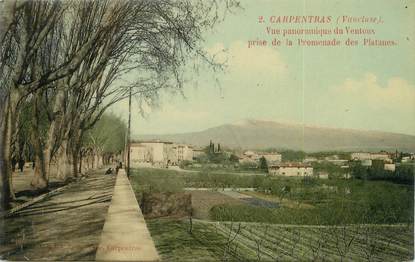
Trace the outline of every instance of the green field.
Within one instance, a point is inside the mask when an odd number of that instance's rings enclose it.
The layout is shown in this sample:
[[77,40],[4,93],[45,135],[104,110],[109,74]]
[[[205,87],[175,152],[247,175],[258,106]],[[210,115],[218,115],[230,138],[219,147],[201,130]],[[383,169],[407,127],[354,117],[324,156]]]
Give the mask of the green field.
[[[139,199],[141,192],[180,192],[186,187],[205,187],[217,189],[235,187],[255,188],[261,194],[271,200],[278,202],[290,201],[291,205],[287,206],[282,205],[281,209],[273,209],[243,205],[229,205],[225,204],[215,207],[211,211],[211,217],[215,220],[227,221],[231,220],[236,221],[274,223],[280,223],[329,225],[358,223],[371,224],[413,223],[414,201],[414,186],[396,184],[383,181],[370,181],[337,179],[323,180],[316,179],[306,180],[291,178],[272,178],[262,175],[243,176],[243,175],[220,173],[186,172],[158,169],[141,169],[133,171],[132,184]],[[313,208],[302,209],[300,205],[306,205]]]
[[[133,172],[131,182],[138,198],[142,192],[181,192],[186,187],[211,187],[214,192],[198,192],[198,200],[192,204],[193,209],[206,211],[208,215],[201,220],[193,218],[191,233],[189,218],[162,218],[146,220],[158,250],[164,260],[175,261],[311,261],[404,261],[413,259],[413,221],[414,195],[413,186],[396,184],[390,182],[335,179],[325,180],[307,180],[292,178],[272,178],[262,175],[253,175],[247,176],[235,174],[200,172],[182,172],[158,169],[138,169]],[[219,192],[225,187],[253,187],[257,191],[245,194],[281,204],[279,208],[270,208],[252,205],[240,200],[228,198],[233,201],[226,202],[227,197]],[[202,200],[208,195],[207,201]]]

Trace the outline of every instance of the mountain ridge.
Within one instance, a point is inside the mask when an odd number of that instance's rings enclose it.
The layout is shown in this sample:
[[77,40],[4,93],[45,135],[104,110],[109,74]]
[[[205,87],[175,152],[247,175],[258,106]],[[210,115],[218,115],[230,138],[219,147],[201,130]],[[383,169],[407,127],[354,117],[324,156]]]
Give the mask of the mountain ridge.
[[201,131],[175,134],[151,135],[139,135],[135,137],[140,140],[157,139],[166,140],[179,143],[186,143],[198,146],[204,146],[208,144],[210,140],[225,146],[233,148],[252,149],[259,149],[272,148],[281,149],[302,150],[310,152],[319,151],[376,151],[383,150],[394,151],[394,150],[415,152],[415,136],[406,134],[378,131],[328,127],[324,127],[312,125],[304,125],[297,123],[286,123],[267,120],[246,119],[235,123],[221,125],[205,129]]

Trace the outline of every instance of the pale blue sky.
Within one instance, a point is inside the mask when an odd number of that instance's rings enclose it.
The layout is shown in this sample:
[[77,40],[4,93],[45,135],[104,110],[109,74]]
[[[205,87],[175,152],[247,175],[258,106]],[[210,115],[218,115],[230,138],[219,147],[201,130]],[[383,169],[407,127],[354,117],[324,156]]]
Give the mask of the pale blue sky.
[[[192,77],[199,82],[196,89],[192,84],[184,88],[185,97],[163,93],[159,108],[149,109],[144,119],[137,112],[137,106],[134,106],[132,129],[133,134],[158,133],[178,133],[203,130],[207,128],[248,118],[262,119],[336,127],[388,131],[411,134],[415,134],[415,52],[413,51],[415,34],[415,1],[373,0],[348,0],[344,1],[312,0],[275,0],[273,1],[242,1],[243,9],[230,16],[212,32],[207,32],[205,47],[211,52],[226,49],[226,53],[219,56],[219,59],[227,59],[229,66],[226,73],[218,75],[221,85],[217,88],[210,73],[203,73],[198,77]],[[381,25],[369,25],[355,24],[350,26],[356,28],[360,27],[373,28],[377,33],[374,39],[392,39],[397,41],[399,45],[395,47],[304,47],[267,47],[248,49],[246,40],[260,38],[273,39],[265,34],[265,25],[256,23],[260,15],[266,18],[272,15],[329,15],[335,18],[340,15],[363,16],[381,16],[385,22]],[[127,102],[121,102],[111,110],[117,114],[126,116]],[[332,28],[337,25],[333,22],[323,28]],[[289,27],[302,28],[307,26],[292,25]],[[307,39],[320,39],[319,35]],[[322,39],[333,39],[332,35]],[[344,39],[348,36],[342,36],[338,39]],[[294,40],[300,37],[289,37]]]

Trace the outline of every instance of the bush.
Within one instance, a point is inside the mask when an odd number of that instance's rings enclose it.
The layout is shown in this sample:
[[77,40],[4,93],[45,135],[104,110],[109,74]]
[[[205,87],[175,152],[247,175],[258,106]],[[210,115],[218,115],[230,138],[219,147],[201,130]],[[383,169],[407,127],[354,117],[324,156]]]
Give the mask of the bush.
[[385,171],[383,167],[383,163],[375,162],[371,167],[364,167],[358,163],[354,163],[351,167],[351,174],[353,178],[366,180],[383,180],[401,184],[407,184],[412,185],[414,182],[414,165],[405,165],[397,166],[394,172],[386,170]]
[[268,166],[267,161],[264,156],[262,156],[259,161],[259,169],[267,173],[268,171]]
[[179,167],[183,169],[192,165],[192,161],[186,160],[184,160],[180,162]]

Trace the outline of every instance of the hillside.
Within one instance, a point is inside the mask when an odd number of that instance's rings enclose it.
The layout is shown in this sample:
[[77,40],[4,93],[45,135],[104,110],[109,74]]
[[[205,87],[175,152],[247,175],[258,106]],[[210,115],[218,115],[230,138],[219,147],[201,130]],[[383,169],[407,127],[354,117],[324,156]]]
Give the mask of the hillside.
[[208,144],[210,140],[232,148],[254,149],[267,148],[288,149],[309,151],[352,151],[367,150],[371,151],[386,150],[415,151],[415,136],[409,135],[385,132],[335,128],[331,128],[296,124],[289,124],[270,121],[256,120],[245,120],[238,123],[222,125],[197,132],[179,134],[157,135],[139,135],[136,139],[158,139],[191,144],[199,146],[204,146]]

